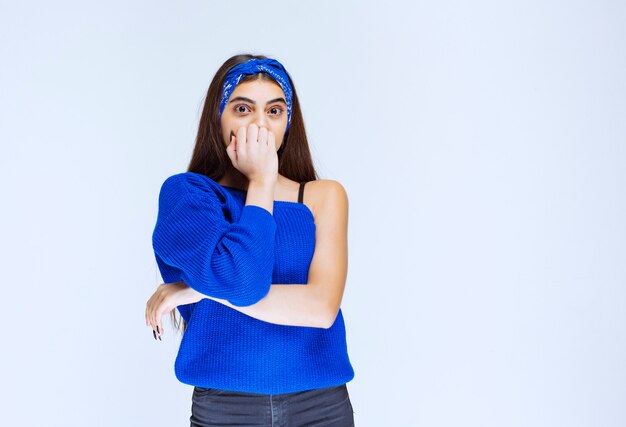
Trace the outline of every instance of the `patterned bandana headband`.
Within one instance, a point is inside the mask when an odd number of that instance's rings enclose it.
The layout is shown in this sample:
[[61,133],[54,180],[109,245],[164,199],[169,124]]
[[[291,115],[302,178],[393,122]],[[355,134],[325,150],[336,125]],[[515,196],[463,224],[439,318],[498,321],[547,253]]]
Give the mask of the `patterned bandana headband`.
[[250,75],[262,72],[269,74],[281,87],[284,93],[287,104],[288,123],[285,132],[289,129],[291,120],[292,104],[292,88],[287,75],[285,69],[281,63],[274,59],[259,59],[253,58],[245,62],[237,65],[230,70],[226,76],[224,81],[222,98],[220,105],[220,118],[230,96],[241,79],[245,75]]

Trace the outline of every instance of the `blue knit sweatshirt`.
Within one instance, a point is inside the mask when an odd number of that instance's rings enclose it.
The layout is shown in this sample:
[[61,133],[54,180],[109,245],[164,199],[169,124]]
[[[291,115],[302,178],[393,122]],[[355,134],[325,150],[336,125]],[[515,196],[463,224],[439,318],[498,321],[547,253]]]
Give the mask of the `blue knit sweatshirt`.
[[[165,283],[184,281],[187,285],[205,295],[226,300],[237,306],[253,305],[266,296],[272,284],[307,284],[308,272],[315,247],[315,222],[311,210],[302,202],[274,201],[273,214],[258,205],[245,205],[246,191],[224,186],[201,174],[187,172],[169,176],[162,185],[159,196],[159,210],[152,241],[158,267]],[[340,309],[333,325],[329,329],[273,324],[250,316],[205,297],[198,302],[176,307],[188,326],[182,338],[174,366],[175,375],[182,383],[203,387],[264,394],[279,394],[343,384],[353,379],[354,373],[347,352],[345,323]]]

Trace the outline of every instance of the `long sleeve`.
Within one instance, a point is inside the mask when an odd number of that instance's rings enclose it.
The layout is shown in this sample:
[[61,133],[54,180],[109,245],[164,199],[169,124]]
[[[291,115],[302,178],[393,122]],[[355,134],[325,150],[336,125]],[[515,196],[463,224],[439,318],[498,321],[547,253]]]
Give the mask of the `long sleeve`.
[[169,178],[163,185],[159,197],[159,213],[152,237],[153,248],[156,256],[164,263],[180,271],[180,280],[199,292],[206,295],[227,300],[237,306],[252,305],[266,296],[270,289],[274,264],[274,244],[276,225],[273,215],[263,207],[245,204],[237,221],[230,224],[225,218],[220,200],[210,188],[196,191],[178,179]]
[[[223,299],[240,306],[253,304],[265,296],[273,284],[306,284],[312,260],[315,254],[317,228],[312,210],[302,202],[274,201],[273,212],[256,205],[245,205],[247,192],[221,185],[208,176],[193,172],[184,172],[170,177],[163,183],[159,197],[158,215],[153,235],[153,245],[159,270],[166,283],[182,280],[201,293]],[[354,371],[347,353],[346,330],[341,308],[330,329],[276,324],[259,320],[212,301],[202,300],[176,307],[187,324],[174,365],[175,377],[184,384],[249,393],[280,394],[344,384],[354,378]]]

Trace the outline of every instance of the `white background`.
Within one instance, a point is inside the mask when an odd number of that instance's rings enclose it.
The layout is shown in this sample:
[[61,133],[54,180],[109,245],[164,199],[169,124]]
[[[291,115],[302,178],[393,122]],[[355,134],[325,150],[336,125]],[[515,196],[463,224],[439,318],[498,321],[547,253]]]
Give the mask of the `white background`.
[[233,54],[250,52],[274,57],[286,65],[299,94],[316,168],[323,179],[337,179],[350,196],[349,273],[342,307],[347,327],[348,351],[357,376],[348,384],[357,426],[568,426],[626,426],[626,47],[626,6],[620,1],[258,2],[77,1],[35,2],[2,0],[0,12],[1,271],[3,309],[0,424],[7,426],[189,426],[191,387],[176,381],[173,365],[180,338],[174,335],[167,317],[164,341],[155,341],[144,321],[145,303],[160,281],[151,243],[160,185],[167,176],[186,170],[206,90],[219,65]]

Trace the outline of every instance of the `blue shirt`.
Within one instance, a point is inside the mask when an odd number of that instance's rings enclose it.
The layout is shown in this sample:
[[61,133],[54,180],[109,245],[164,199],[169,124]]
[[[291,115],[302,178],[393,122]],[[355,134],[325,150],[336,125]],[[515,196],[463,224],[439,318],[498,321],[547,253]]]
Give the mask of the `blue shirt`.
[[[181,281],[205,295],[227,300],[235,306],[252,305],[266,296],[272,284],[307,284],[308,272],[315,247],[315,222],[311,210],[302,202],[274,201],[273,214],[260,206],[245,205],[246,191],[223,186],[203,174],[186,172],[170,176],[162,185],[159,196],[159,210],[152,241],[158,267],[165,283]],[[340,309],[333,325],[329,329],[275,324],[257,319],[210,299],[203,299],[197,302],[176,307],[188,326],[182,338],[174,366],[177,380],[190,385],[253,393],[279,394],[344,384],[354,378],[354,372],[347,353],[345,323]]]

